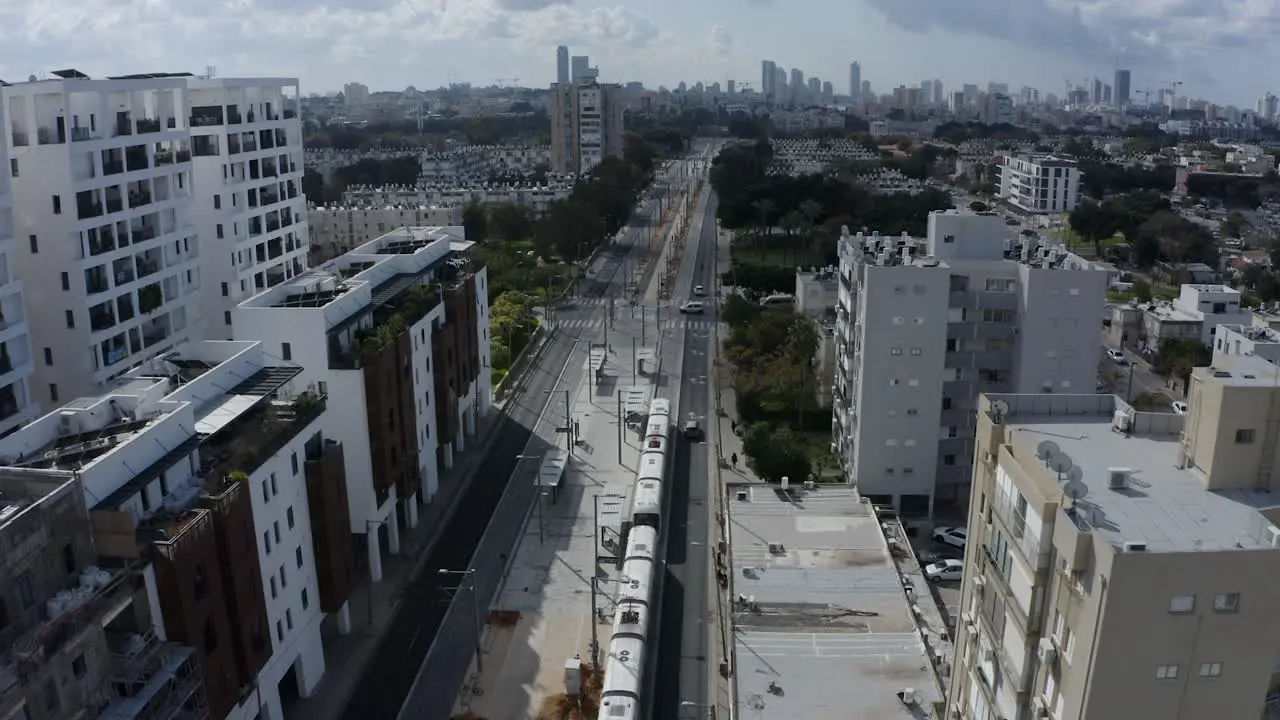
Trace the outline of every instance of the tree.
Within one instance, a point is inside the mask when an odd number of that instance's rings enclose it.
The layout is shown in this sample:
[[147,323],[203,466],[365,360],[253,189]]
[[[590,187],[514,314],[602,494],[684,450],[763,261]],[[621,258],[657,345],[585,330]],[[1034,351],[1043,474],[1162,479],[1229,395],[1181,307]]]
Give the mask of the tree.
[[979,201],[974,201],[969,204],[969,209],[975,212],[988,212],[990,208],[986,203]]
[[771,482],[780,482],[784,476],[793,482],[803,482],[809,479],[812,472],[812,464],[801,438],[788,428],[780,428],[768,423],[752,423],[744,433],[743,448],[748,458],[748,464],[759,477]]
[[1103,255],[1102,242],[1113,236],[1118,228],[1118,218],[1109,209],[1092,200],[1083,200],[1069,214],[1068,223],[1072,231],[1088,242],[1093,244],[1096,258],[1102,259]]
[[481,204],[473,200],[464,207],[462,217],[465,239],[476,242],[481,242],[488,239],[488,223],[485,209]]
[[629,132],[624,135],[623,142],[623,159],[638,170],[641,174],[648,176],[652,174],[657,154],[654,148],[640,134]]
[[724,303],[721,315],[722,320],[731,327],[744,327],[755,321],[764,310],[761,306],[748,300],[740,294],[734,293],[728,296]]
[[532,234],[534,222],[531,211],[527,206],[506,202],[490,205],[488,220],[490,236],[507,241],[527,238]]
[[544,261],[551,261],[557,257],[568,261],[579,262],[587,257],[603,239],[606,234],[605,222],[593,207],[574,197],[570,197],[552,203],[546,214],[535,226],[534,234],[535,248]]
[[1248,220],[1239,212],[1233,211],[1222,221],[1220,228],[1222,234],[1234,238],[1241,238],[1244,232],[1249,226]]

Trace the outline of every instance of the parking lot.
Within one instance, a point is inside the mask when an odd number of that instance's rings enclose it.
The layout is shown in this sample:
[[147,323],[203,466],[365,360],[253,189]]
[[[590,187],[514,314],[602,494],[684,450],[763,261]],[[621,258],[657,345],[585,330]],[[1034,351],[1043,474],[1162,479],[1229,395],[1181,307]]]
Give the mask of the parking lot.
[[[937,603],[950,630],[954,633],[957,619],[960,613],[961,582],[957,581],[942,581],[930,583]],[[928,535],[911,539],[912,547],[917,559],[928,560],[935,554],[949,552],[957,549],[934,541]]]

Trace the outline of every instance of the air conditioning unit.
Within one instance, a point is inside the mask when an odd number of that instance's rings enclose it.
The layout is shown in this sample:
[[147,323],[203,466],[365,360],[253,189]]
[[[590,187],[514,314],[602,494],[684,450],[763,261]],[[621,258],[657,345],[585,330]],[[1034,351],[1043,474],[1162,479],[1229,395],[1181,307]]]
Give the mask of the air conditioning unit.
[[1033,717],[1038,718],[1048,718],[1050,715],[1047,701],[1041,696],[1037,695],[1032,699],[1032,709]]
[[1040,662],[1047,665],[1055,662],[1057,658],[1057,649],[1051,638],[1042,638],[1039,643],[1039,651],[1038,653]]
[[975,574],[973,577],[973,584],[977,587],[981,587],[985,586],[986,582],[986,576],[979,574]]
[[1127,487],[1132,473],[1132,469],[1119,467],[1108,468],[1108,484],[1110,489],[1116,490],[1120,490]]

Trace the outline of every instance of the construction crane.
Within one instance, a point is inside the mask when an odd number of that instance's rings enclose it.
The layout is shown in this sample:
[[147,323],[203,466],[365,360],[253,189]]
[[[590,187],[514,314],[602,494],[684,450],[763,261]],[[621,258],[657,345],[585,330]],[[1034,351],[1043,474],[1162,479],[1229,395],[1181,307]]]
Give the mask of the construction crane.
[[1142,95],[1144,98],[1144,106],[1149,108],[1150,104],[1150,98],[1151,94],[1152,94],[1150,90],[1135,90],[1134,93],[1136,95]]
[[495,83],[499,88],[505,87],[509,84],[510,85],[517,85],[519,81],[519,78],[494,78]]
[[1178,88],[1184,83],[1181,81],[1170,81],[1169,83],[1171,94],[1169,104],[1170,109],[1172,110],[1176,101]]

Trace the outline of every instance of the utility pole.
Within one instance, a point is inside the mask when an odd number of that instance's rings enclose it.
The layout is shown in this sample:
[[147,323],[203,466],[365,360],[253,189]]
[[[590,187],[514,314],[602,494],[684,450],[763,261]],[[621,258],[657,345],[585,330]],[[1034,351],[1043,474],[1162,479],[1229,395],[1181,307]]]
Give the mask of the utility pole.
[[[482,643],[483,625],[480,621],[480,602],[476,585],[476,572],[473,567],[464,571],[450,570],[442,568],[438,570],[438,575],[441,579],[452,576],[462,576],[458,586],[452,590],[445,588],[440,588],[446,600],[451,601],[456,600],[458,593],[464,589],[469,589],[472,599],[473,620],[475,635],[475,649],[477,668],[477,673],[483,674],[483,660]],[[469,588],[464,587],[469,582]]]
[[570,394],[568,389],[564,390],[565,402],[565,421],[567,444],[567,450],[570,456],[572,456],[574,443],[575,441],[570,409]]
[[638,363],[637,340],[633,335],[632,340],[632,364],[633,384],[638,383]]
[[625,421],[623,414],[623,397],[622,392],[620,389],[617,394],[618,420],[618,461],[621,466],[623,459],[623,454],[622,450],[624,442],[624,436],[623,425]]
[[593,497],[593,547],[591,586],[591,616],[590,620],[592,631],[590,654],[593,671],[599,662],[598,651],[599,647],[598,638],[598,628],[599,622],[596,589],[598,577],[598,561],[602,544],[599,519],[600,496],[596,493]]

